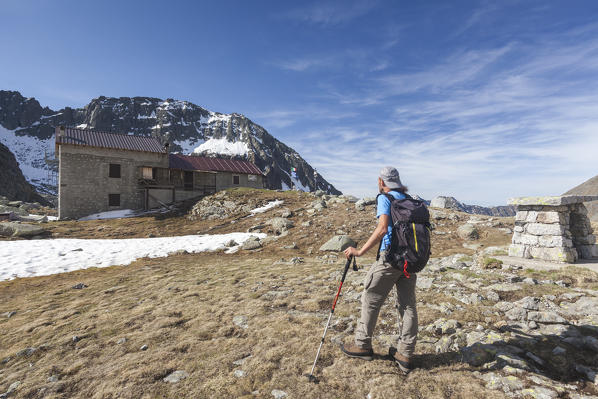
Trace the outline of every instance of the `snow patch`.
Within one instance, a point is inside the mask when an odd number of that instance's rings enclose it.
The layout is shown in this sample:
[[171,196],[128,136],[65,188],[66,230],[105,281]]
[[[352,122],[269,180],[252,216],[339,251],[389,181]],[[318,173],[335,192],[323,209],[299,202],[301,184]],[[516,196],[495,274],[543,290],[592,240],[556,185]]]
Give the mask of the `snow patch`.
[[262,233],[231,233],[218,235],[195,235],[168,237],[120,239],[56,239],[9,241],[0,241],[0,257],[3,261],[0,265],[0,281],[21,277],[26,277],[55,274],[93,267],[106,267],[114,265],[127,265],[139,258],[148,257],[152,258],[168,256],[172,252],[183,250],[193,253],[222,250],[226,248],[227,243],[233,240],[239,245],[229,248],[227,252],[234,252],[251,236],[256,236],[261,239],[267,236]]
[[263,213],[270,209],[271,209],[280,205],[285,201],[282,200],[276,200],[270,202],[263,206],[258,208],[256,208],[250,211],[251,214]]
[[189,138],[189,139],[173,142],[178,145],[182,148],[182,154],[187,155],[189,155],[195,151],[193,150],[197,148],[197,147],[205,142],[205,140],[194,138]]
[[248,144],[240,141],[233,142],[229,142],[226,138],[216,139],[213,138],[208,140],[193,150],[193,153],[202,154],[204,153],[209,154],[217,155],[238,156],[246,157],[249,153],[249,149]]
[[83,217],[77,220],[82,221],[93,220],[106,219],[121,218],[132,217],[138,215],[138,213],[130,209],[122,209],[120,210],[108,211],[94,214]]

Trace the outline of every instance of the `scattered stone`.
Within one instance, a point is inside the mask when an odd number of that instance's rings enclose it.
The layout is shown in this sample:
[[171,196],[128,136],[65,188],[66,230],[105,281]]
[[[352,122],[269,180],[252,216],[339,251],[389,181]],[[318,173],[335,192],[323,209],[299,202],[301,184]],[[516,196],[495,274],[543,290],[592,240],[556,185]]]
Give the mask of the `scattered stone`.
[[242,378],[246,376],[248,374],[245,371],[241,370],[235,370],[234,372],[234,376],[238,378]]
[[286,231],[294,226],[294,224],[291,220],[281,217],[276,217],[264,222],[268,225],[272,226],[272,227],[277,233],[281,233],[285,231]]
[[56,375],[51,375],[53,376],[48,377],[47,382],[54,383],[52,382],[57,382],[59,379],[60,378]]
[[553,354],[553,355],[557,356],[564,355],[566,353],[566,349],[562,347],[558,346],[554,348],[552,352]]
[[558,324],[568,324],[568,321],[559,315],[555,312],[551,311],[542,311],[538,312],[528,312],[527,316],[527,320],[534,321],[541,323]]
[[164,382],[173,383],[177,383],[182,380],[188,377],[189,375],[186,371],[182,370],[178,370],[173,372],[163,379]]
[[19,381],[15,381],[15,382],[11,384],[5,394],[8,396],[12,394],[21,384],[21,382]]
[[89,287],[85,284],[83,283],[79,283],[71,287],[73,289],[81,289]]
[[261,247],[262,246],[258,237],[256,236],[251,236],[243,243],[242,248],[244,250],[253,250]]
[[575,367],[576,371],[582,374],[591,382],[596,385],[598,385],[598,371],[592,369],[586,366],[578,364],[576,364]]
[[18,351],[15,355],[18,357],[26,357],[30,356],[37,351],[37,348],[33,347],[29,347]]
[[148,349],[148,345],[145,345],[145,344],[141,346],[140,349],[142,351],[144,351]]
[[247,329],[248,327],[248,320],[246,316],[245,316],[239,315],[241,316],[234,316],[233,319],[233,324],[244,329]]
[[529,396],[535,399],[554,399],[558,397],[558,393],[554,391],[544,387],[537,386],[532,386],[534,387],[524,389],[520,391],[523,396]]
[[72,342],[75,343],[79,342],[82,339],[78,336],[76,335],[72,337]]
[[16,314],[18,312],[14,311],[11,311],[3,313],[0,315],[7,318],[10,318]]
[[283,249],[298,249],[298,247],[296,243],[294,242],[290,245],[283,246]]
[[251,355],[249,355],[243,358],[232,362],[234,363],[231,363],[236,366],[241,366],[248,360],[253,356]]
[[121,345],[122,344],[126,343],[127,339],[124,337],[122,338],[120,338],[117,342],[117,344]]
[[347,235],[338,235],[333,237],[319,248],[320,251],[332,251],[339,252],[344,250],[349,247],[355,247],[357,246],[356,242]]
[[465,240],[477,240],[479,237],[479,233],[477,229],[474,225],[470,223],[466,223],[466,224],[460,226],[457,230],[457,235],[461,238]]
[[300,225],[303,227],[310,227],[311,225],[311,221],[307,221],[305,222],[304,222]]
[[271,395],[276,399],[283,399],[287,397],[288,395],[287,393],[281,390],[275,389],[271,391]]

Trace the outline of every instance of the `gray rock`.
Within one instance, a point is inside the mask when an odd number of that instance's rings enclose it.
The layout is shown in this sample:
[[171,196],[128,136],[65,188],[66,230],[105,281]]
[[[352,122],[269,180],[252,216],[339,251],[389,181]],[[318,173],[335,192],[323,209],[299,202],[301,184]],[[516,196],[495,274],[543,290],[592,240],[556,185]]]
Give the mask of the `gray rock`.
[[232,364],[236,366],[241,366],[248,360],[253,356],[250,355],[235,361],[234,360]]
[[73,289],[81,289],[89,287],[85,284],[83,283],[79,283],[71,287]]
[[545,387],[537,386],[533,386],[531,387],[520,391],[523,395],[537,399],[554,399],[558,397],[558,393],[552,390]]
[[234,316],[233,319],[233,324],[244,329],[247,329],[248,327],[248,320],[246,316],[240,315],[238,316]]
[[46,232],[44,228],[38,225],[34,225],[21,223],[17,222],[0,222],[0,236],[27,237],[33,236],[40,235]]
[[235,370],[234,373],[233,373],[236,378],[242,378],[246,376],[248,374],[245,371],[241,370]]
[[284,391],[276,389],[275,389],[271,391],[271,395],[276,399],[283,399],[287,397],[289,395]]
[[148,345],[145,345],[145,344],[141,346],[140,349],[142,351],[144,351],[148,349]]
[[577,364],[575,366],[576,371],[584,375],[590,381],[596,385],[598,385],[598,371],[594,370],[589,367],[583,365]]
[[474,345],[468,346],[462,349],[461,351],[463,355],[463,361],[475,367],[480,366],[493,360],[495,356],[497,349],[494,345],[475,343]]
[[333,237],[319,248],[320,251],[332,251],[339,252],[344,250],[349,247],[356,247],[356,242],[347,235],[338,235]]
[[521,307],[517,306],[507,311],[505,314],[509,320],[522,321],[526,320],[527,314],[527,310]]
[[6,390],[6,395],[8,396],[12,394],[21,384],[21,382],[20,381],[16,381],[9,386],[7,392]]
[[278,217],[270,219],[265,223],[268,225],[272,226],[275,231],[279,233],[280,233],[289,229],[293,227],[294,225],[292,221],[288,219],[281,217]]
[[559,315],[555,312],[551,311],[530,311],[527,315],[527,320],[534,321],[541,323],[560,324],[568,324],[568,321]]
[[420,276],[419,275],[416,282],[416,286],[421,289],[430,289],[432,286],[434,279],[435,278],[431,278]]
[[117,341],[117,344],[120,344],[118,345],[126,343],[126,341],[127,341],[125,337],[121,338]]
[[262,246],[257,236],[251,236],[246,240],[245,240],[242,246],[243,251],[244,250],[253,250],[261,247]]
[[7,318],[10,318],[16,314],[18,312],[14,311],[11,311],[3,313],[0,315]]
[[60,378],[56,375],[51,375],[53,376],[48,377],[47,382],[54,383],[52,382],[57,382],[59,379]]
[[520,306],[525,309],[530,310],[538,310],[539,308],[539,299],[534,297],[529,297],[529,296],[521,299],[516,302],[517,305]]
[[173,372],[163,379],[164,382],[173,383],[177,383],[182,380],[188,377],[189,375],[186,371],[182,370],[178,370]]
[[468,223],[458,227],[457,231],[457,235],[461,238],[465,240],[477,240],[479,237],[479,233],[477,229],[473,224]]
[[18,357],[26,357],[30,356],[37,351],[37,348],[33,347],[29,347],[18,351],[15,355]]

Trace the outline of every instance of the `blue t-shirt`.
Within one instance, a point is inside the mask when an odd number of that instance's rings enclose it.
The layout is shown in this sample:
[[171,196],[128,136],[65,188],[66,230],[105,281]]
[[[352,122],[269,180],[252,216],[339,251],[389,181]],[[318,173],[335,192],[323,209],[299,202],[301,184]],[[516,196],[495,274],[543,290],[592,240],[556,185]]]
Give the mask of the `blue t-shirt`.
[[[389,199],[384,195],[379,195],[377,202],[377,210],[376,217],[378,218],[382,215],[387,215],[391,217],[390,209],[391,207],[391,203]],[[389,220],[388,230],[387,234],[383,237],[381,246],[379,251],[382,251],[389,247],[391,243],[392,224],[392,220]],[[394,191],[390,191],[388,194],[392,195],[396,199],[404,199],[407,197],[405,195],[399,192]]]

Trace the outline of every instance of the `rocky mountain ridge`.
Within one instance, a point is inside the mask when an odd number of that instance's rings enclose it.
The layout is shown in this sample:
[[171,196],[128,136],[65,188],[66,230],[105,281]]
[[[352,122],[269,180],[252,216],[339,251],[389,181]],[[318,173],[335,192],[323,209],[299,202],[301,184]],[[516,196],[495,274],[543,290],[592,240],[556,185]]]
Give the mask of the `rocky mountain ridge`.
[[[210,111],[187,101],[146,97],[98,97],[82,108],[67,107],[57,111],[42,106],[33,98],[26,98],[16,91],[0,91],[0,141],[14,152],[27,179],[35,186],[51,192],[53,182],[48,181],[44,159],[46,151],[53,152],[55,127],[62,125],[106,131],[155,137],[170,144],[171,151],[198,155],[248,159],[256,164],[266,175],[268,187],[274,189],[288,189],[294,187],[306,191],[320,189],[332,194],[341,193],[321,176],[294,150],[272,136],[263,128],[241,114],[224,114]],[[296,168],[296,178],[292,176],[291,169]]]
[[504,206],[486,207],[475,205],[468,205],[462,203],[453,197],[437,196],[428,204],[432,207],[443,208],[456,210],[467,213],[494,216],[509,217],[515,215],[516,211],[514,206]]

